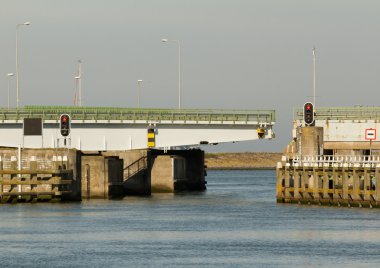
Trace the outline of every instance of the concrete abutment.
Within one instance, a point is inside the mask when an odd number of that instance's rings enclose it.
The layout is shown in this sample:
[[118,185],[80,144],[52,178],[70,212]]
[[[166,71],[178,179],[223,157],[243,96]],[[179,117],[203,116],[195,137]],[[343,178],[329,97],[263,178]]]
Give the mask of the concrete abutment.
[[126,151],[84,152],[73,149],[21,149],[21,171],[19,167],[18,150],[15,148],[2,148],[0,152],[0,198],[2,202],[56,200],[71,200],[75,201],[83,199],[100,198],[118,198],[128,195],[148,195],[156,193],[173,193],[179,191],[202,191],[206,189],[204,158],[204,152],[200,150],[170,150],[166,151],[153,149],[146,149]]

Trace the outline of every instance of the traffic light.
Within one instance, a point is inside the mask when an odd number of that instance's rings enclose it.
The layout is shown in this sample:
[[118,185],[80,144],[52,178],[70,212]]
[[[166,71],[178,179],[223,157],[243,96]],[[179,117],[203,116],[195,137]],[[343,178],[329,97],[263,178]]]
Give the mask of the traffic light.
[[60,131],[61,135],[65,137],[69,135],[70,133],[71,122],[70,121],[70,116],[67,114],[62,114],[60,117]]
[[304,120],[306,125],[309,126],[313,126],[314,124],[315,119],[314,118],[314,113],[313,104],[310,102],[308,102],[304,104]]

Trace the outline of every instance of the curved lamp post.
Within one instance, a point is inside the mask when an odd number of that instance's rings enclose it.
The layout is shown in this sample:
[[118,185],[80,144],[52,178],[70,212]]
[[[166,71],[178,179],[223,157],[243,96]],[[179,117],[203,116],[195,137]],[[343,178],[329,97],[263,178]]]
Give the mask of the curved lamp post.
[[30,22],[24,22],[24,23],[16,25],[16,107],[19,108],[19,70],[18,49],[18,31],[19,27],[24,26],[29,26],[30,24]]
[[178,80],[179,86],[178,84],[179,90],[179,104],[178,109],[181,110],[181,45],[179,40],[169,40],[165,38],[160,40],[165,43],[171,41],[171,42],[175,42],[178,46],[178,61],[179,59],[178,66]]
[[143,81],[144,80],[137,80],[138,88],[138,108],[140,108],[140,99],[141,85]]
[[7,89],[7,94],[8,92],[7,100],[7,104],[8,104],[7,106],[9,110],[10,108],[10,79],[13,75],[14,77],[14,73],[8,73],[7,76],[7,83],[8,81],[7,86],[8,84]]

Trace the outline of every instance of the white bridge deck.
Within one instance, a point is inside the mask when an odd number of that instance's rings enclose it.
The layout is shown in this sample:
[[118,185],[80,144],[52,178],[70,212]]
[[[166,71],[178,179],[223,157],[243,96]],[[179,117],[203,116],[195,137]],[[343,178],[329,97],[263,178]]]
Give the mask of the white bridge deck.
[[[92,151],[121,150],[142,149],[147,147],[147,128],[154,128],[155,138],[155,148],[193,147],[202,144],[215,144],[225,142],[234,142],[259,139],[258,134],[258,129],[264,132],[263,139],[269,139],[273,137],[272,127],[275,122],[275,110],[181,110],[155,109],[138,109],[98,107],[61,107],[39,106],[27,106],[20,109],[0,109],[0,146],[9,147],[16,147],[20,145],[27,148],[53,148],[66,147]],[[24,118],[42,118],[42,135],[24,135]],[[60,135],[59,126],[59,118],[61,114],[69,114],[71,118],[71,131],[64,146],[64,138]]]

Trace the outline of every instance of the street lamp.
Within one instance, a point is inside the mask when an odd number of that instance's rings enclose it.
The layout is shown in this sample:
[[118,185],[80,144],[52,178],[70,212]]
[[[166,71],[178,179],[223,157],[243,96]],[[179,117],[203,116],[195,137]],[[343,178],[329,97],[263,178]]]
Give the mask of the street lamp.
[[10,79],[13,75],[14,77],[14,73],[8,73],[7,76],[8,88],[7,86],[8,95],[7,102],[8,100],[7,104],[8,102],[8,110],[10,107]]
[[24,22],[26,23],[18,24],[16,26],[16,101],[17,109],[19,106],[19,71],[18,54],[18,30],[20,26],[29,26],[30,24],[30,22]]
[[175,42],[178,46],[178,61],[179,59],[178,66],[179,70],[178,73],[179,93],[179,110],[181,110],[181,45],[179,41],[180,40],[169,40],[165,38],[161,39],[161,41],[165,43],[170,41]]
[[74,106],[78,106],[79,101],[78,100],[79,98],[78,87],[80,76],[76,76],[75,79],[75,95],[74,102]]
[[138,108],[140,108],[140,99],[141,85],[143,81],[144,80],[137,80],[138,88]]
[[78,91],[78,96],[79,94],[78,100],[80,108],[82,105],[82,93],[81,84],[82,68],[82,61],[80,60],[78,60],[78,75],[75,77],[76,81],[76,91]]

